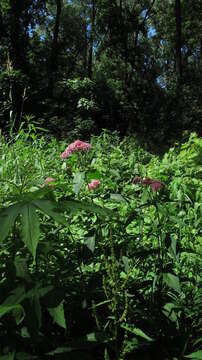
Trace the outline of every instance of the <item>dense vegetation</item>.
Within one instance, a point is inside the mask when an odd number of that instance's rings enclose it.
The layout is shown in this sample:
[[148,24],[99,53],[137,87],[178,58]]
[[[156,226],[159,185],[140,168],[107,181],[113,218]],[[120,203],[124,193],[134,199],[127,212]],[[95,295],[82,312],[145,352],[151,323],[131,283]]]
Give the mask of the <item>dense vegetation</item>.
[[201,271],[202,179],[201,165],[202,153],[201,125],[202,121],[202,0],[0,0],[0,360],[63,359],[81,360],[171,360],[202,359],[201,317],[202,309]]
[[41,125],[58,136],[65,136],[71,132],[78,138],[92,134],[98,135],[103,128],[120,131],[121,136],[134,131],[149,144],[169,145],[172,138],[181,135],[183,130],[199,131],[202,118],[201,102],[202,96],[202,39],[201,35],[202,17],[202,2],[198,0],[50,0],[0,0],[0,36],[1,40],[0,51],[0,128],[9,129],[12,122],[15,131],[18,131],[24,115],[32,115]]
[[177,144],[161,158],[150,154],[140,147],[134,137],[119,139],[118,134],[105,131],[100,137],[91,137],[91,144],[80,142],[73,143],[59,142],[51,138],[37,137],[35,127],[30,125],[28,133],[21,129],[16,138],[9,142],[1,136],[0,159],[1,187],[0,236],[0,282],[1,286],[0,317],[0,360],[53,359],[136,359],[174,360],[201,359],[200,317],[202,300],[200,271],[201,265],[201,200],[202,189],[200,161],[202,154],[202,141],[194,133],[181,145]]

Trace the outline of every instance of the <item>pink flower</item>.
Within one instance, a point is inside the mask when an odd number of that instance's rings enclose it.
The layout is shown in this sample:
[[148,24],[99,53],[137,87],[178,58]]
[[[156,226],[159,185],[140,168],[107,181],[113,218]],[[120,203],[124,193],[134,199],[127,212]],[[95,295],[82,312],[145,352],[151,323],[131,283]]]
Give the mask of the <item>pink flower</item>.
[[161,181],[154,179],[152,179],[148,177],[146,178],[145,178],[142,182],[143,185],[147,185],[151,187],[154,192],[155,190],[155,192],[159,190],[163,187],[163,183]]
[[84,150],[90,150],[91,148],[91,144],[84,142],[80,140],[76,140],[76,141],[70,144],[61,155],[61,157],[63,160],[67,158],[71,153]]
[[51,177],[47,177],[49,178],[46,178],[44,182],[45,184],[49,184],[50,182],[54,182],[55,180],[55,179]]
[[138,176],[137,176],[133,178],[133,183],[136,184],[137,184],[142,182],[142,178]]
[[91,190],[95,188],[96,188],[101,184],[99,180],[92,180],[88,185],[88,189]]
[[163,184],[158,180],[153,180],[152,184],[150,185],[153,191],[155,191],[155,192],[159,190],[163,187]]
[[52,183],[56,180],[55,179],[51,177],[49,177],[45,179],[43,184],[41,186],[42,189],[43,187],[48,185],[49,186],[51,187],[55,185]]
[[144,185],[151,185],[153,181],[151,178],[147,177],[142,181],[143,186]]

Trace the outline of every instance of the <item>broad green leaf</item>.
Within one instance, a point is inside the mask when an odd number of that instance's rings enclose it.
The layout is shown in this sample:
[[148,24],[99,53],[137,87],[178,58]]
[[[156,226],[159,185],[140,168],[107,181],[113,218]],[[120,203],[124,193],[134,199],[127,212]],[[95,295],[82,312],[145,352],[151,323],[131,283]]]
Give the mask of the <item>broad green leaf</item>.
[[85,176],[84,173],[81,173],[77,172],[79,173],[74,173],[73,176],[73,189],[75,194],[78,195],[78,193],[79,193],[82,186],[83,185]]
[[173,289],[179,293],[181,292],[179,278],[176,276],[170,273],[164,273],[163,276],[163,282],[169,287]]
[[28,203],[33,201],[34,200],[46,199],[50,200],[54,199],[54,195],[52,190],[50,187],[46,186],[42,188],[39,188],[41,189],[36,188],[37,190],[33,190],[35,189],[35,187],[32,187],[29,192],[25,192],[24,194],[20,194],[15,197],[20,203]]
[[48,310],[54,321],[60,326],[65,329],[66,329],[66,322],[64,313],[64,309],[63,302],[61,302],[57,307],[53,308],[48,308]]
[[64,225],[67,225],[67,222],[63,214],[62,215],[57,202],[48,200],[39,199],[32,202],[34,205],[44,213],[55,220],[57,222]]
[[0,213],[0,243],[4,241],[8,235],[11,230],[18,215],[20,210],[21,204],[16,204],[12,205],[7,208],[1,210]]
[[95,248],[95,234],[94,236],[88,237],[84,239],[84,244],[87,246],[90,251],[91,249],[91,252],[94,252]]
[[22,219],[22,232],[23,240],[25,244],[28,248],[32,254],[35,262],[36,256],[36,251],[40,236],[40,225],[36,212],[36,207],[30,203],[23,205],[25,206],[21,209]]
[[65,201],[61,201],[59,205],[64,210],[68,209],[69,210],[74,210],[76,209],[88,211],[100,214],[101,215],[110,216],[114,215],[113,214],[112,210],[106,209],[94,204],[91,204],[78,201],[70,200],[63,200]]
[[142,338],[143,338],[148,341],[153,341],[153,339],[151,338],[142,331],[141,329],[137,328],[134,327],[127,324],[121,324],[121,327],[126,330]]
[[183,357],[195,360],[201,360],[202,358],[202,350],[198,350],[200,351],[197,351]]

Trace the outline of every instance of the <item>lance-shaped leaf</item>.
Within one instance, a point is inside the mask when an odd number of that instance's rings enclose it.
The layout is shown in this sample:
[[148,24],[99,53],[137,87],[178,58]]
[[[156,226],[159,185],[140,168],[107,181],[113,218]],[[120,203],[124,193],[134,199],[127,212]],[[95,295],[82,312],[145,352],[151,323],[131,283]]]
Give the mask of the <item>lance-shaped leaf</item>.
[[73,189],[75,194],[78,195],[78,193],[79,193],[82,186],[83,185],[85,176],[84,173],[74,173],[73,182]]
[[33,204],[44,213],[55,220],[57,222],[61,224],[66,225],[67,223],[65,218],[63,214],[61,214],[61,210],[57,202],[48,200],[38,199],[40,200],[35,200],[31,203]]
[[60,208],[64,210],[75,210],[75,209],[88,211],[89,212],[93,212],[102,215],[107,216],[112,216],[113,214],[112,210],[106,209],[94,204],[90,204],[74,200],[64,200],[59,203]]
[[27,203],[29,204],[25,204],[21,210],[22,218],[22,232],[23,240],[25,244],[32,254],[35,262],[36,256],[36,251],[40,236],[40,225],[39,220],[36,213],[36,207],[31,203]]
[[65,329],[66,329],[66,322],[64,312],[64,307],[62,301],[57,307],[53,308],[48,308],[48,310],[53,319],[57,324]]
[[4,241],[8,235],[11,230],[18,215],[20,210],[21,204],[16,204],[12,205],[7,208],[1,210],[0,213],[0,243]]
[[198,360],[202,359],[202,350],[198,350],[200,351],[197,351],[183,357],[195,360],[199,359]]
[[135,335],[144,339],[148,341],[152,341],[154,340],[147,335],[140,329],[130,325],[126,324],[121,324],[121,327],[129,332],[133,333]]

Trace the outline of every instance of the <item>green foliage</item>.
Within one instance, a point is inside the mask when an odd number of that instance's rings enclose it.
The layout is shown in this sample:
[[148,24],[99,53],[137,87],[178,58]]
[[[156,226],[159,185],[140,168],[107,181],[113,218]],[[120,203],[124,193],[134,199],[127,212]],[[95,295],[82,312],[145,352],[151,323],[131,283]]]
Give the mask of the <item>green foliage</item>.
[[[35,131],[30,126],[27,131],[23,130],[9,144],[2,136],[0,149],[1,197],[0,226],[0,284],[1,290],[0,313],[0,356],[14,359],[61,358],[112,359],[128,360],[132,358],[142,359],[144,355],[156,359],[200,359],[200,315],[202,302],[201,285],[201,168],[200,164],[202,143],[195,133],[183,144],[170,149],[162,158],[152,155],[140,148],[134,138],[125,138],[120,142],[117,132],[103,131],[101,136],[92,138],[90,151],[73,153],[64,161],[60,156],[69,143],[29,136]],[[148,179],[161,181],[161,187],[154,192]],[[91,190],[86,186],[94,179],[100,180],[100,186]],[[147,179],[148,185],[142,180]]]
[[[123,135],[133,132],[155,149],[160,145],[167,148],[171,139],[181,137],[183,130],[199,131],[202,117],[201,104],[201,42],[200,37],[202,5],[200,0],[190,1],[177,1],[181,6],[180,17],[175,13],[175,2],[163,0],[130,0],[124,1],[88,0],[64,2],[60,0],[35,1],[29,2],[22,0],[17,4],[16,0],[11,2],[0,0],[0,11],[1,50],[0,59],[1,68],[0,81],[0,127],[9,132],[10,126],[16,133],[24,122],[22,115],[34,114],[35,117],[39,117],[39,125],[58,137],[89,137],[91,133],[98,134],[105,128],[120,131]],[[180,32],[180,42],[181,74],[179,79],[177,65],[179,55],[176,48]],[[176,24],[181,18],[180,28],[177,32]]]

